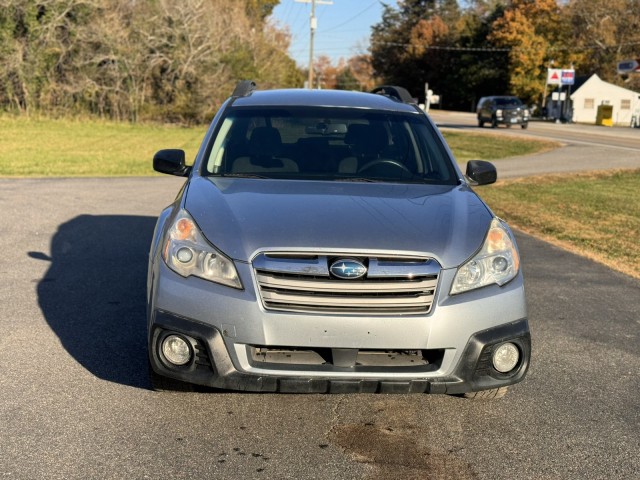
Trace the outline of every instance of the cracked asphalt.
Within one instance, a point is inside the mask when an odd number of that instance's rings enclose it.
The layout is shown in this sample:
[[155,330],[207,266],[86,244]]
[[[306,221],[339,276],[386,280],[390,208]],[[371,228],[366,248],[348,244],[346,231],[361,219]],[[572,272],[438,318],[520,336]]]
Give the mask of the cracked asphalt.
[[470,401],[454,397],[418,395],[303,395],[223,393],[157,393],[150,391],[146,375],[145,316],[145,269],[149,242],[157,213],[172,200],[181,184],[180,178],[62,179],[0,179],[1,240],[0,279],[0,477],[13,479],[192,478],[311,478],[322,479],[385,478],[526,479],[635,479],[640,471],[640,354],[640,282],[525,235],[518,235],[525,275],[534,356],[528,377],[498,401]]

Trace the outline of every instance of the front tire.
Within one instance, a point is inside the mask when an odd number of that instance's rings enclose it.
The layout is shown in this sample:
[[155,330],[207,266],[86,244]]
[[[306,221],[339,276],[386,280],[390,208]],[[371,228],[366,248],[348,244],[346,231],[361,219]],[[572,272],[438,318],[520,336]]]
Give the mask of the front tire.
[[497,399],[501,398],[505,396],[508,390],[508,386],[501,387],[492,389],[473,392],[468,392],[463,394],[464,398],[478,400],[488,400]]
[[478,126],[479,128],[483,128],[484,126],[484,121],[479,118],[478,119]]
[[528,123],[523,123],[521,126],[522,129],[527,129],[528,127]]
[[491,122],[491,128],[497,128],[498,125],[497,120],[496,118],[493,118]]

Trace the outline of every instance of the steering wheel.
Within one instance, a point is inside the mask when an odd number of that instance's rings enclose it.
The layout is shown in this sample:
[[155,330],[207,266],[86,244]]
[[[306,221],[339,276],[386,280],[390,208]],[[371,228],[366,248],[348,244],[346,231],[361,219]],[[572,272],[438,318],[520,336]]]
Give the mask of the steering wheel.
[[403,174],[410,176],[414,176],[413,175],[410,170],[403,164],[395,160],[389,159],[376,159],[367,163],[358,169],[358,173],[361,173],[367,170],[371,169],[380,165],[386,165],[394,167],[398,169],[402,170]]

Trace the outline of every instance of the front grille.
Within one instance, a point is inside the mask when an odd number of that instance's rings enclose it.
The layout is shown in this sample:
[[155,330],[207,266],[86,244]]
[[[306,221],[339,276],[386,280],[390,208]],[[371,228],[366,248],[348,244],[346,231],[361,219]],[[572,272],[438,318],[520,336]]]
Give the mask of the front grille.
[[[431,372],[440,368],[444,357],[444,349],[422,350],[403,350],[341,349],[298,347],[280,347],[248,346],[250,362],[252,366],[265,369],[298,369],[302,368],[307,371],[333,372],[337,369],[346,367],[351,368],[353,372],[363,372],[372,371],[383,372],[388,371],[412,373],[418,372]],[[340,357],[340,352],[349,352],[349,360],[345,365],[345,359]]]
[[[432,259],[410,257],[384,258],[343,255],[302,255],[262,254],[253,261],[260,295],[264,306],[268,310],[317,313],[383,315],[404,314],[424,314],[430,312],[435,294],[440,266]],[[355,258],[367,265],[368,273],[358,280],[334,278],[329,272],[330,265],[337,259]]]
[[504,118],[509,119],[515,118],[516,119],[520,119],[523,117],[523,113],[524,112],[519,109],[504,109],[503,114]]

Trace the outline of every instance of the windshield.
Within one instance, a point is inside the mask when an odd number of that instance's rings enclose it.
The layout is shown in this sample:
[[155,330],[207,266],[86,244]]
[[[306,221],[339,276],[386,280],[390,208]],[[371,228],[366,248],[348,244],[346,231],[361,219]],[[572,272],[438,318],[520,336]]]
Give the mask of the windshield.
[[303,108],[299,107],[275,108],[232,108],[219,128],[209,147],[203,174],[221,176],[242,176],[256,178],[286,178],[291,179],[396,182],[422,182],[453,185],[457,183],[456,174],[447,151],[431,125],[418,114],[405,114],[346,108]]
[[503,98],[497,98],[496,100],[496,104],[500,106],[521,106],[522,102],[518,98],[514,97],[505,97]]

